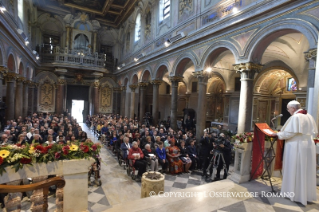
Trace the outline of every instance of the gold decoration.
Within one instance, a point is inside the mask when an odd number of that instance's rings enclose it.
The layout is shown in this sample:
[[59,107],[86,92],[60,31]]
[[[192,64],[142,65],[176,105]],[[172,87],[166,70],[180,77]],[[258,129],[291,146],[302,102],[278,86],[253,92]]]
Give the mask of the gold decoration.
[[178,82],[183,81],[183,77],[179,76],[172,76],[168,78],[170,79],[169,80],[172,82]]
[[160,80],[155,80],[151,81],[151,84],[156,85],[162,85],[160,84],[164,81]]
[[107,84],[105,87],[101,87],[100,92],[100,109],[99,111],[103,113],[107,113],[112,112],[112,90]]
[[19,82],[20,82],[24,83],[26,80],[26,78],[24,77],[17,77],[16,81]]
[[39,87],[39,111],[47,111],[51,112],[54,111],[54,104],[55,106],[54,97],[54,91],[55,93],[54,85],[49,80],[45,80]]
[[136,91],[134,90],[139,86],[137,84],[133,84],[128,87],[130,87],[132,91]]
[[16,80],[17,76],[16,73],[10,72],[9,72],[5,74],[5,77],[8,82],[12,82],[12,81]]
[[3,66],[0,66],[0,74],[4,74],[8,73],[8,68]]
[[192,11],[193,5],[193,0],[180,0],[179,3],[180,7],[179,12],[180,17],[184,12],[188,11],[188,12]]
[[263,65],[250,62],[246,62],[248,63],[242,63],[233,65],[235,70],[236,70],[236,73],[240,73],[241,75],[241,79],[254,79],[254,77],[255,73],[259,73],[263,66]]
[[62,85],[66,84],[66,80],[64,79],[58,79],[58,80],[57,84]]
[[142,87],[147,87],[149,83],[145,82],[141,82],[137,84],[139,85],[137,86]]
[[312,49],[307,52],[305,52],[305,58],[308,62],[310,59],[316,59],[317,55],[317,49]]
[[96,82],[93,83],[93,86],[96,88],[98,88],[100,84],[97,80]]

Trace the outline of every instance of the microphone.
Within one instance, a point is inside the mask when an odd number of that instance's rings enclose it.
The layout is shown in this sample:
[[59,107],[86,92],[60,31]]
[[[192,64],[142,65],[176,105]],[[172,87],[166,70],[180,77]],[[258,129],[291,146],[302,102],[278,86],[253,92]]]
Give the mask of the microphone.
[[283,116],[283,114],[280,114],[278,115],[271,120],[274,120],[278,118]]

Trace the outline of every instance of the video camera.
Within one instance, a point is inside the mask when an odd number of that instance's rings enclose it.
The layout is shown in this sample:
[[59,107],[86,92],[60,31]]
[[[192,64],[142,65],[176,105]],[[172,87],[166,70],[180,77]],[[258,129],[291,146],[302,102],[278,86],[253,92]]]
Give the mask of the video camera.
[[217,151],[221,152],[222,151],[222,147],[221,149],[220,145],[225,143],[226,139],[223,137],[220,136],[214,141],[215,145],[214,149]]

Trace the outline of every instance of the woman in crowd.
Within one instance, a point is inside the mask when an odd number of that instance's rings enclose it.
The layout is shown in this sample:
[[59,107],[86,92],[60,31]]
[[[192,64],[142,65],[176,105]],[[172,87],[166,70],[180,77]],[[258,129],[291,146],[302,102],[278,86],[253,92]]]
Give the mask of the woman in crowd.
[[185,141],[184,140],[180,140],[180,158],[185,164],[185,172],[188,173],[189,173],[189,168],[190,168],[192,164],[192,160],[190,158],[188,154],[188,151],[185,145]]
[[[52,135],[48,135],[47,139],[49,140],[45,142],[45,144],[50,145],[54,144],[56,142],[53,140],[53,136]],[[63,138],[62,136],[61,138]]]
[[150,164],[150,170],[152,171],[156,171],[157,173],[158,169],[158,159],[156,153],[156,152],[153,148],[152,150],[150,144],[146,144],[145,147],[144,151],[143,149],[144,156],[149,164]]
[[180,159],[179,157],[180,155],[180,151],[178,147],[176,146],[175,145],[175,140],[173,137],[170,142],[170,146],[166,148],[166,153],[168,158],[169,164],[169,169],[171,174],[177,174],[183,172],[183,163]]

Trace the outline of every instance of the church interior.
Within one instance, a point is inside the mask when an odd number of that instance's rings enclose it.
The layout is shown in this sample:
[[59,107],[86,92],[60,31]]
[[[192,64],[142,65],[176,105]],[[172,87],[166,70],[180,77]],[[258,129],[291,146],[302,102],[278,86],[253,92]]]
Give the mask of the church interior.
[[[221,211],[319,211],[319,199],[305,205],[266,193],[276,190],[280,192],[282,173],[277,167],[277,156],[281,150],[277,141],[262,141],[258,177],[254,177],[252,164],[256,142],[248,139],[258,123],[267,123],[270,129],[277,131],[282,128],[291,115],[285,106],[294,99],[314,118],[318,132],[319,110],[319,78],[317,60],[319,25],[319,0],[81,0],[0,0],[0,116],[1,120],[0,163],[0,185],[22,186],[27,179],[34,179],[32,184],[44,182],[50,194],[55,185],[54,195],[38,200],[46,192],[23,187],[20,195],[11,187],[6,190],[0,186],[0,211],[42,211],[44,205],[48,211]],[[188,162],[181,159],[183,173],[172,173],[171,168],[177,161],[167,163],[169,172],[165,173],[164,163],[158,162],[163,180],[151,189],[163,191],[163,195],[144,198],[143,194],[150,186],[143,177],[135,179],[134,172],[138,176],[142,167],[137,168],[128,160],[130,148],[122,150],[126,137],[131,145],[137,144],[144,153],[148,137],[152,137],[149,145],[157,151],[162,143],[166,149],[166,156],[171,157],[170,150],[184,143],[191,152],[193,140],[197,157],[190,157]],[[214,133],[218,137],[222,132],[230,142],[229,159],[226,177],[221,180],[207,180],[206,170],[211,158],[206,151],[203,141],[207,135],[210,140]],[[66,145],[52,155],[52,161],[58,165],[47,165],[43,168],[23,170],[26,164],[45,162],[46,157],[41,157],[54,149],[36,149],[39,155],[26,151],[28,162],[23,161],[23,150],[8,150],[7,143],[33,149],[34,143],[49,144],[51,138],[57,144],[60,137]],[[314,138],[317,156],[316,193],[319,198],[319,133]],[[89,155],[96,157],[95,166],[88,162],[68,164],[61,159],[85,160]],[[217,197],[217,192],[236,193],[258,193],[258,195]],[[87,187],[87,169],[92,166],[92,182]],[[80,150],[72,150],[72,135],[79,143],[74,144]],[[21,151],[22,156],[13,160],[14,151]],[[19,159],[15,172],[7,171]],[[244,135],[244,141],[238,139],[237,135]],[[79,157],[73,151],[82,151]],[[187,163],[192,163],[188,172]],[[267,163],[268,154],[271,161]]]

